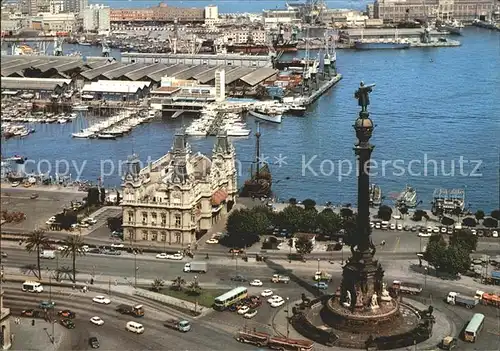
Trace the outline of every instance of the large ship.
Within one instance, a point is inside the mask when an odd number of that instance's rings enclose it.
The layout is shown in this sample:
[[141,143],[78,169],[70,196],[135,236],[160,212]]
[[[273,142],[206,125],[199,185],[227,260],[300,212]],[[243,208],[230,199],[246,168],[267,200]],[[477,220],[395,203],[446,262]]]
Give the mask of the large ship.
[[464,210],[465,206],[465,189],[446,189],[438,188],[434,190],[431,212],[436,215],[449,214],[454,214],[458,210],[461,214]]
[[259,125],[257,122],[256,141],[256,156],[255,160],[252,164],[251,171],[251,175],[250,179],[246,180],[243,187],[240,192],[240,197],[256,197],[254,198],[270,197],[272,194],[271,186],[272,188],[272,176],[268,164],[261,161],[260,154],[260,137],[261,135]]
[[417,203],[417,194],[415,189],[407,185],[403,191],[402,191],[397,200],[397,204],[400,206],[405,206],[408,208],[412,208],[416,207]]
[[227,52],[230,53],[260,54],[268,54],[272,48],[277,52],[296,52],[298,43],[297,41],[289,41],[287,42],[278,42],[271,45],[261,44],[249,42],[240,44],[232,43],[226,45]]
[[360,50],[367,50],[390,49],[406,49],[410,48],[410,42],[406,40],[402,39],[374,39],[376,40],[368,39],[361,39],[354,42],[355,49]]
[[370,188],[370,205],[373,206],[380,206],[382,201],[382,194],[380,186],[379,186],[376,184],[372,184]]
[[452,35],[460,35],[462,34],[462,30],[464,27],[464,25],[456,20],[450,20],[446,21],[437,21],[436,24],[436,29],[439,31],[443,31],[448,32]]

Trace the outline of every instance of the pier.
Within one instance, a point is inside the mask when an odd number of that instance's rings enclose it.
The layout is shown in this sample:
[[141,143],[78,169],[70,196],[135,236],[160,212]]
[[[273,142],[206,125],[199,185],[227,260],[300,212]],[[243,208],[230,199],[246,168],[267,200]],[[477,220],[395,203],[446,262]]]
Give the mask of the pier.
[[306,106],[311,104],[315,101],[322,95],[336,84],[342,79],[342,75],[341,74],[337,74],[326,81],[322,81],[323,85],[322,83],[311,95],[299,98],[300,101]]

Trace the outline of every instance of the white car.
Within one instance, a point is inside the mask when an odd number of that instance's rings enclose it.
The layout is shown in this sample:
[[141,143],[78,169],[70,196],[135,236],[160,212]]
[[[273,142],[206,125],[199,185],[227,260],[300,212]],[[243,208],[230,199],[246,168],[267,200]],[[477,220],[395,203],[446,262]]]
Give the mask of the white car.
[[447,232],[447,228],[445,227],[441,227],[441,233],[446,234]]
[[92,324],[100,326],[104,324],[104,322],[100,317],[96,316],[95,316],[91,318],[90,321]]
[[471,229],[471,233],[474,235],[477,235],[477,230],[475,229]]
[[376,223],[375,226],[376,229],[381,229],[381,224],[380,223]]
[[498,230],[497,232],[496,230],[492,232],[492,237],[498,238],[499,237]]
[[157,254],[156,257],[158,259],[167,259],[168,257],[169,256],[165,253],[159,253],[161,254]]
[[418,235],[420,237],[431,237],[432,235],[431,233],[427,233],[419,232]]
[[79,223],[79,227],[84,228],[88,228],[90,225],[87,223]]
[[101,304],[109,304],[111,303],[110,299],[109,299],[104,296],[97,296],[92,299],[94,303],[95,302]]
[[254,286],[262,286],[263,284],[261,280],[255,279],[249,283],[251,284],[249,285]]
[[183,259],[183,255],[179,253],[178,253],[171,255],[167,255],[167,259],[177,260],[181,260]]
[[267,290],[263,290],[261,293],[261,296],[264,297],[272,296],[273,295],[273,291],[269,289],[265,289]]
[[432,232],[432,227],[427,227],[427,232],[430,233]]
[[394,219],[398,220],[401,219],[401,216],[399,215],[394,215],[392,216],[393,218]]
[[402,224],[398,224],[397,226],[397,230],[400,231],[404,230],[403,229],[403,225]]
[[440,231],[439,227],[435,227],[431,230],[435,233],[439,233]]
[[219,241],[217,239],[213,238],[209,239],[205,242],[208,244],[218,244]]
[[111,246],[113,248],[124,248],[124,244],[120,243],[112,243]]
[[65,245],[61,246],[58,247],[58,251],[63,251],[67,249],[67,246]]
[[250,310],[248,313],[244,314],[244,318],[248,318],[248,319],[252,318],[257,314],[257,310]]
[[91,225],[94,224],[98,223],[96,222],[98,221],[93,218],[89,217],[89,218],[83,220],[83,222],[85,222]]
[[282,306],[285,302],[282,298],[281,300],[277,300],[270,303],[271,307],[276,308]]
[[396,228],[396,225],[393,223],[390,224],[390,229],[393,230],[397,229]]
[[250,311],[250,308],[247,306],[243,306],[238,310],[238,314],[243,315]]
[[453,235],[453,229],[452,228],[448,228],[447,230],[447,234],[451,235],[452,233]]
[[283,300],[283,298],[277,295],[273,295],[272,297],[268,299],[268,303],[272,303],[274,302]]
[[370,222],[370,227],[373,228],[375,227],[375,224],[372,222]]

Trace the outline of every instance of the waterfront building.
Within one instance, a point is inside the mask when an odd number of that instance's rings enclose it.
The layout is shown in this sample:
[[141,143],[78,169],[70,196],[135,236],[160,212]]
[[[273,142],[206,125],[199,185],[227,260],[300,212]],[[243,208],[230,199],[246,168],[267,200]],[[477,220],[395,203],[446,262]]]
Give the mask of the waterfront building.
[[37,16],[31,18],[31,28],[36,30],[40,30],[46,32],[53,32],[62,31],[69,32],[73,30],[76,24],[76,18],[74,13],[63,13],[53,14],[49,12],[39,13],[38,12]]
[[84,9],[88,7],[88,0],[63,0],[64,2],[64,11],[66,12],[70,12],[77,13],[81,15],[82,15]]
[[243,29],[232,30],[224,33],[223,41],[224,43],[239,44],[245,44],[249,42],[258,43],[266,43],[267,39],[266,30],[259,28],[241,28]]
[[111,22],[132,22],[138,24],[142,24],[154,22],[157,23],[173,23],[176,21],[179,23],[188,23],[192,22],[203,23],[205,22],[205,8],[185,8],[168,6],[164,3],[161,3],[158,7],[144,8],[118,9],[111,9],[110,16]]
[[408,0],[404,1],[396,0],[377,0],[372,4],[368,5],[367,12],[377,19],[382,19],[387,23],[404,21],[408,19],[449,19],[453,18],[468,23],[481,16],[486,16],[494,10],[496,0],[428,0],[424,1],[418,0]]
[[25,93],[33,94],[35,99],[51,99],[54,94],[59,96],[74,87],[74,82],[70,79],[60,79],[38,78],[27,78],[23,77],[19,78],[15,77],[2,77],[0,82],[1,86],[2,95],[11,95],[9,96],[19,95]]
[[224,101],[226,97],[225,94],[225,70],[223,69],[217,69],[215,72],[215,97],[216,101]]
[[365,25],[368,16],[364,14],[360,11],[347,9],[328,9],[321,12],[321,22],[328,24],[332,24],[337,27],[345,26],[352,27],[360,27]]
[[95,96],[93,98],[97,100],[114,101],[118,100],[127,101],[136,101],[149,95],[150,89],[153,84],[149,81],[131,81],[109,80],[98,80],[98,81],[85,84],[81,90],[82,94]]
[[218,7],[215,5],[210,5],[205,7],[205,12],[204,10],[205,18],[205,24],[210,27],[212,27],[216,24],[219,23],[219,18]]
[[262,14],[263,22],[266,27],[277,27],[281,24],[300,24],[301,20],[299,13],[296,9],[290,8],[286,9],[278,9],[264,10]]
[[83,12],[83,27],[85,31],[90,31],[100,33],[105,32],[109,32],[111,26],[110,23],[110,7],[102,5],[89,5]]
[[130,242],[147,241],[158,246],[175,245],[193,245],[197,240],[196,234],[208,230],[232,208],[236,199],[237,189],[237,174],[235,166],[235,151],[226,134],[217,136],[211,159],[200,153],[193,154],[184,134],[179,133],[175,135],[171,151],[141,170],[140,163],[137,157],[130,157],[127,163],[127,168],[123,181],[123,200],[122,204],[123,218],[124,240]]
[[50,13],[54,14],[58,14],[59,13],[64,12],[64,0],[50,0],[49,3],[49,9]]

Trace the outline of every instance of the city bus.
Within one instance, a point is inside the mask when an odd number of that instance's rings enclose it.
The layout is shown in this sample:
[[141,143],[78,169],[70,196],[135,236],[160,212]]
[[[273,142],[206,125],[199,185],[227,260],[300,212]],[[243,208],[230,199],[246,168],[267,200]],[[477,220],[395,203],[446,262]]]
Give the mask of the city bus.
[[476,340],[484,325],[484,321],[485,317],[483,314],[477,313],[475,314],[474,314],[467,326],[464,333],[464,340],[470,342],[474,343]]
[[225,309],[231,305],[243,299],[244,299],[248,296],[248,292],[246,287],[237,287],[222,295],[214,299],[214,309],[221,311]]

